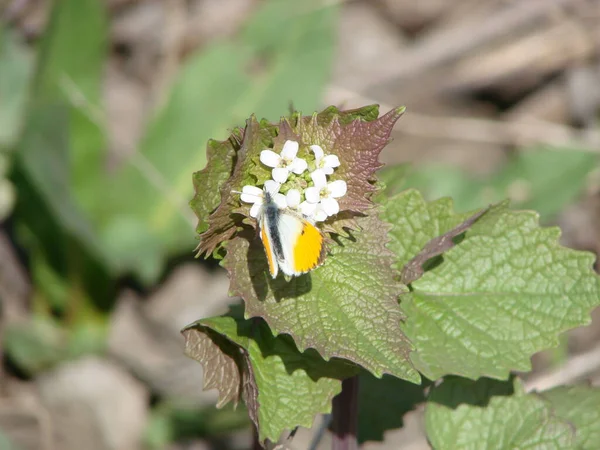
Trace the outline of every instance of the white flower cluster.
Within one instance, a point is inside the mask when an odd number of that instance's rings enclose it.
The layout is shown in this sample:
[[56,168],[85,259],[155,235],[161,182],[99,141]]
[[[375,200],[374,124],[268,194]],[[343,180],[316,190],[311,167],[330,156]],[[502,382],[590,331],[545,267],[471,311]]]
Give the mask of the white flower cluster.
[[[313,185],[301,191],[295,188],[289,189],[285,195],[279,192],[283,184],[286,183],[291,173],[301,175],[308,170],[308,164],[305,159],[297,157],[299,145],[296,141],[287,140],[284,144],[280,155],[269,149],[263,150],[260,155],[260,161],[266,166],[272,168],[272,179],[265,182],[264,189],[272,195],[274,200],[280,208],[289,208],[298,210],[306,217],[316,222],[323,221],[339,212],[339,204],[336,199],[343,197],[347,190],[346,182],[342,180],[327,182],[327,176],[332,174],[340,164],[339,158],[335,155],[325,155],[323,149],[318,145],[311,145],[310,148],[315,157],[315,168],[309,172]],[[241,201],[253,204],[249,214],[256,219],[263,201],[263,189],[256,186],[247,185],[242,188]]]

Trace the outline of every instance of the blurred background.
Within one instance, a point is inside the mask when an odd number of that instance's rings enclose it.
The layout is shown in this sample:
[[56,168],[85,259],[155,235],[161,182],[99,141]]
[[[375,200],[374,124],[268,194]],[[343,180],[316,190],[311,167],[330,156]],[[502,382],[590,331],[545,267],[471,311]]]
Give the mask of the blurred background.
[[[0,0],[0,415],[0,449],[194,449],[250,449],[252,434],[244,409],[214,409],[215,392],[202,392],[202,366],[184,356],[180,328],[197,319],[226,311],[228,278],[215,262],[193,259],[195,218],[187,205],[194,194],[190,175],[204,166],[207,139],[223,140],[252,113],[275,121],[292,107],[308,114],[329,104],[349,108],[378,102],[383,112],[401,104],[408,107],[382,157],[387,164],[406,164],[402,179],[381,175],[395,189],[418,187],[429,198],[452,195],[458,210],[466,211],[509,196],[516,207],[539,210],[542,224],[562,227],[564,245],[600,253],[600,0],[99,0]],[[586,378],[600,384],[600,311],[595,311],[593,324],[565,335],[559,348],[536,356],[527,383],[548,386]],[[388,431],[385,441],[365,444],[368,449],[426,449],[419,407],[405,418],[406,429]],[[316,431],[300,429],[292,447],[306,449]],[[319,448],[331,447],[326,433]]]

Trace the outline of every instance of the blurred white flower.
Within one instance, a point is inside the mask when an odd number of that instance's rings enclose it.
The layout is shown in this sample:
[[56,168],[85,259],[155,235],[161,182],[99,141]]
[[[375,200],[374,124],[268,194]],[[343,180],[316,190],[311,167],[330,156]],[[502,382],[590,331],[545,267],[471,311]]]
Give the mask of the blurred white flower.
[[314,187],[309,187],[304,191],[306,202],[313,204],[319,204],[322,210],[329,216],[336,215],[339,211],[339,204],[336,199],[344,196],[347,191],[347,186],[346,182],[342,180],[338,180],[328,183],[325,172],[321,169],[316,169],[311,173],[311,177],[314,183]]
[[297,157],[299,146],[298,142],[289,140],[287,140],[284,144],[280,155],[269,149],[263,150],[260,155],[260,161],[267,166],[273,168],[272,173],[273,180],[279,183],[285,183],[287,180],[291,172],[299,175],[306,171],[308,166],[305,160]]
[[329,175],[333,174],[335,168],[339,167],[340,163],[339,158],[335,155],[324,155],[324,152],[321,146],[317,145],[311,145],[310,148],[313,152],[315,156],[316,169],[322,169],[325,174]]
[[264,185],[264,190],[256,186],[247,185],[242,188],[242,192],[240,198],[242,202],[253,204],[250,210],[250,216],[256,218],[264,202],[264,195],[265,191],[272,195],[273,201],[277,204],[279,208],[286,208],[287,206],[286,196],[278,192],[281,186],[281,184],[271,180],[267,180]]

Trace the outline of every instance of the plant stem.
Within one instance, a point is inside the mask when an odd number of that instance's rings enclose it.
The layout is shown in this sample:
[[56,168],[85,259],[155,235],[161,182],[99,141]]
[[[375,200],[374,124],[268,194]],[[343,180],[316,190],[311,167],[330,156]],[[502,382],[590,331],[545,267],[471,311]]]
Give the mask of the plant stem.
[[357,375],[342,381],[342,391],[333,399],[332,416],[332,422],[331,426],[333,434],[332,450],[358,450],[357,432],[358,420],[358,394],[359,380]]
[[253,423],[252,428],[253,433],[252,436],[252,450],[263,450],[263,447],[260,441],[259,442],[259,437],[257,428],[256,428]]

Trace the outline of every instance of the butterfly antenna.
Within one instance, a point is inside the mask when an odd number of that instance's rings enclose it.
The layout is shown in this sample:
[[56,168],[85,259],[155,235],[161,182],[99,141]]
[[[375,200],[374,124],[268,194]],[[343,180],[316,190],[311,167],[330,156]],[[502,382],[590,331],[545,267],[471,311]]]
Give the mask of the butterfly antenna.
[[232,193],[239,194],[241,195],[242,194],[253,196],[259,198],[261,198],[261,196],[256,194],[249,193],[245,193],[240,191],[234,190],[229,191]]

